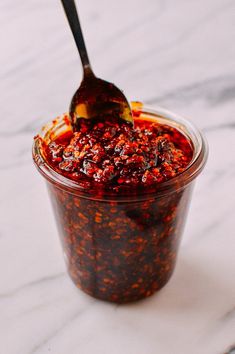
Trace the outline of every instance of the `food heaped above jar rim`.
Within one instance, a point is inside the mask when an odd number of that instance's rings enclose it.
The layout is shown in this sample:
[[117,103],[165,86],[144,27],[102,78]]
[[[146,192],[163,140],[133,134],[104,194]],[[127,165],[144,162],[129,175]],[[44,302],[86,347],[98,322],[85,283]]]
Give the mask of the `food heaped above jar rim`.
[[179,189],[196,177],[203,167],[207,156],[205,143],[199,131],[188,122],[176,115],[164,109],[158,109],[158,111],[149,110],[144,107],[143,109],[133,110],[135,121],[134,129],[127,123],[120,122],[111,117],[107,120],[98,119],[94,121],[80,120],[80,125],[74,133],[69,125],[69,120],[66,114],[60,117],[44,127],[40,136],[36,136],[33,150],[34,160],[41,173],[48,179],[59,186],[63,186],[77,194],[82,193],[89,198],[93,196],[106,199],[106,197],[115,196],[148,195],[167,191]]
[[134,128],[127,123],[112,117],[108,117],[105,120],[101,119],[92,120],[80,119],[79,124],[76,131],[60,135],[49,143],[44,146],[46,159],[48,163],[55,171],[64,176],[79,183],[86,189],[94,188],[106,190],[111,190],[117,193],[124,188],[151,188],[161,182],[166,181],[174,177],[183,172],[190,162],[193,154],[192,146],[188,138],[175,128],[155,122],[144,120],[136,120]]

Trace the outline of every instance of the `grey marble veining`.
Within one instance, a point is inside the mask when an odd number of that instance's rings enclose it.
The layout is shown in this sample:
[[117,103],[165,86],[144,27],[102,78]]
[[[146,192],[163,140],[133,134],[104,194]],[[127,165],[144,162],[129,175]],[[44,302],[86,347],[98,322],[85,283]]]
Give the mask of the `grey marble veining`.
[[97,301],[78,291],[67,277],[51,209],[45,186],[32,164],[31,153],[32,138],[44,123],[66,111],[71,97],[81,79],[81,69],[78,56],[59,0],[0,0],[1,45],[0,66],[0,97],[1,107],[0,134],[1,161],[0,168],[1,183],[0,204],[1,212],[0,235],[0,354],[158,354],[225,354],[234,352],[235,338],[235,221],[234,217],[235,199],[235,18],[235,0],[128,0],[124,1],[104,0],[78,0],[79,10],[93,67],[98,76],[116,83],[130,99],[140,100],[151,106],[162,105],[187,117],[204,131],[211,149],[207,166],[197,182],[175,273],[168,285],[159,293],[144,301],[130,305],[118,306]]

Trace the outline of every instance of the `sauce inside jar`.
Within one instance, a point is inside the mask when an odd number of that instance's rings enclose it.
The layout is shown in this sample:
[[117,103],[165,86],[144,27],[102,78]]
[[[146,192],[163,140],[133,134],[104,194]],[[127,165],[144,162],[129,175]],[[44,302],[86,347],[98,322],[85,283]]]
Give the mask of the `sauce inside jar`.
[[43,156],[53,170],[84,188],[74,188],[75,192],[49,180],[48,188],[52,201],[69,273],[75,284],[85,292],[99,299],[121,303],[137,300],[149,296],[160,289],[168,282],[174,269],[180,240],[183,230],[192,189],[191,183],[182,188],[178,188],[177,177],[167,193],[154,193],[161,190],[160,185],[185,171],[192,160],[194,151],[190,139],[179,130],[169,124],[161,124],[164,120],[152,118],[133,109],[134,126],[111,117],[92,121],[79,119],[79,124],[73,132],[67,115],[63,117],[66,133],[60,133],[60,119],[53,122],[52,129],[45,134],[45,140],[40,139]]

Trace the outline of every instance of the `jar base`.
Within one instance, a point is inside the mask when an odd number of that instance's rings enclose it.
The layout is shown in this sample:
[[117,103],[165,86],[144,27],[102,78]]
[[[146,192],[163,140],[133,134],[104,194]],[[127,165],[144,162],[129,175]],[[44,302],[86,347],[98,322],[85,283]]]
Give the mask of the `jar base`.
[[172,269],[162,281],[159,285],[158,287],[152,287],[152,288],[145,291],[141,294],[134,294],[127,296],[122,296],[124,297],[118,296],[105,296],[105,294],[101,295],[94,292],[92,292],[85,288],[81,286],[81,285],[74,281],[73,277],[68,273],[69,276],[73,283],[76,287],[78,289],[87,295],[88,295],[93,298],[106,302],[118,304],[126,304],[140,301],[145,299],[153,295],[158,292],[168,283],[172,276],[174,269]]

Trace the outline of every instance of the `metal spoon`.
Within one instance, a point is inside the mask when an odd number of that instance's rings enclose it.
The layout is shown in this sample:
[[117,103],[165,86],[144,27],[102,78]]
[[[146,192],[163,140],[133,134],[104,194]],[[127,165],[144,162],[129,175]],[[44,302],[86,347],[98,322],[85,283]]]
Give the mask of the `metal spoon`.
[[70,107],[70,114],[73,126],[76,126],[79,118],[93,119],[98,117],[106,119],[111,116],[117,117],[133,124],[132,112],[129,104],[126,98],[120,89],[119,89],[113,84],[96,77],[92,71],[85,44],[80,24],[76,7],[74,0],[61,0],[63,6],[72,32],[79,52],[83,67],[84,76],[80,86],[73,96]]

